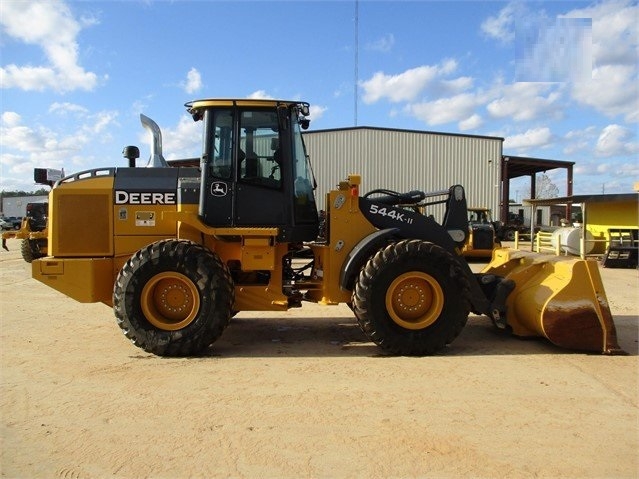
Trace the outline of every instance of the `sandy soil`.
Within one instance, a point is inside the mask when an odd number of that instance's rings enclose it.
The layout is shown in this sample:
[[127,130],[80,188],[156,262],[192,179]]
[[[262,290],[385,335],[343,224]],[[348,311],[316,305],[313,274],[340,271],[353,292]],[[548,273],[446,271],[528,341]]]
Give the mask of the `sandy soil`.
[[206,358],[166,359],[147,354],[131,345],[117,327],[111,309],[101,304],[82,305],[30,279],[30,266],[21,260],[17,240],[9,240],[10,253],[0,253],[1,355],[1,476],[27,478],[180,478],[184,477],[289,478],[531,477],[620,478],[639,477],[638,338],[639,308],[639,278],[637,270],[601,270],[621,344],[630,356],[606,356],[570,353],[540,340],[520,340],[497,335],[486,318],[472,317],[464,331],[444,354],[425,358],[387,357],[364,337],[347,307],[308,306],[282,314],[240,313]]

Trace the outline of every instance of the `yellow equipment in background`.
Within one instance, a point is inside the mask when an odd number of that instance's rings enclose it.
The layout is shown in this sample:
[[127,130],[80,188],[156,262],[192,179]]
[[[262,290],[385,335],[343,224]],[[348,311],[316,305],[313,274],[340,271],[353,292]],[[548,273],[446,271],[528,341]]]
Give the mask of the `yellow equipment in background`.
[[[130,167],[94,169],[60,179],[49,196],[49,256],[32,262],[32,277],[81,302],[102,302],[113,307],[119,327],[136,346],[158,355],[177,356],[200,354],[218,339],[237,311],[285,311],[309,301],[325,305],[349,304],[366,336],[390,354],[411,355],[433,354],[450,344],[461,332],[471,311],[489,316],[496,326],[522,336],[542,336],[563,347],[607,353],[619,352],[614,327],[595,265],[581,261],[527,259],[507,250],[496,250],[495,259],[483,273],[474,274],[461,253],[469,234],[465,192],[461,185],[430,193],[377,190],[375,195],[360,195],[360,176],[350,175],[325,196],[323,213],[319,215],[314,194],[315,182],[301,132],[308,127],[309,104],[300,101],[205,99],[186,104],[194,120],[203,123],[203,152],[201,158],[167,163],[162,156],[160,129],[145,116],[142,124],[153,133],[153,148],[147,169],[134,167],[140,151],[134,146],[123,149]],[[446,209],[440,222],[421,209],[436,204]]]
[[28,203],[26,209],[26,215],[22,220],[20,229],[13,231],[6,231],[2,233],[2,245],[3,249],[8,250],[6,243],[7,239],[21,239],[21,253],[23,258],[27,263],[31,263],[35,259],[43,257],[47,255],[47,239],[48,235],[47,222],[47,211],[48,207],[46,203]]
[[501,247],[501,243],[497,237],[496,233],[495,222],[493,222],[490,210],[486,208],[468,208],[468,220],[469,234],[467,240],[462,249],[462,253],[465,257],[476,258],[488,258],[492,257],[493,251],[497,248]]

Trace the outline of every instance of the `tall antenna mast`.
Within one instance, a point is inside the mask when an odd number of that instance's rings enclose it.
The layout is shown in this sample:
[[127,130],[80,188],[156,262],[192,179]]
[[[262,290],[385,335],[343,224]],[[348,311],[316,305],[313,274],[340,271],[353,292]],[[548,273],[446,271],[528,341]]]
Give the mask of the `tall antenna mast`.
[[357,126],[358,122],[358,78],[359,74],[358,70],[359,56],[359,13],[358,15],[359,7],[359,0],[355,0],[355,55],[354,78],[354,126]]

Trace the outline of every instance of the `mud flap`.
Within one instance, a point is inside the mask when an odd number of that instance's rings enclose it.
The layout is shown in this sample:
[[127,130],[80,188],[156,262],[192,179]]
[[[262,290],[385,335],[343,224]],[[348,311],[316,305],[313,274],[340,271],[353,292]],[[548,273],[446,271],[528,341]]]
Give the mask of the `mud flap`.
[[481,274],[493,274],[514,282],[515,286],[506,299],[506,321],[515,336],[543,336],[557,346],[579,351],[595,351],[606,354],[626,354],[618,345],[616,331],[596,261],[536,254],[505,248],[494,250],[493,258]]

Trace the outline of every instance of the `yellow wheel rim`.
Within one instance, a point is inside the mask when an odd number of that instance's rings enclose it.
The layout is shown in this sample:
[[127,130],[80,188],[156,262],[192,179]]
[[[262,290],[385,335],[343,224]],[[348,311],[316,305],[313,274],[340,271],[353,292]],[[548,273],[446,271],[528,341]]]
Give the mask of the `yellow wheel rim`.
[[395,323],[404,328],[414,330],[423,329],[433,324],[442,313],[444,302],[444,293],[438,282],[431,276],[425,273],[416,271],[402,274],[393,281],[386,292],[386,310]]
[[141,294],[141,308],[147,320],[154,326],[160,329],[172,331],[184,328],[194,320],[198,313],[200,305],[200,298],[196,287],[188,277],[178,272],[163,272],[150,279],[144,287]]

